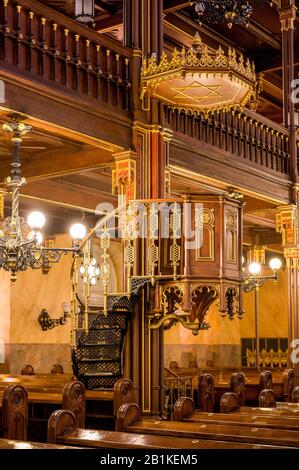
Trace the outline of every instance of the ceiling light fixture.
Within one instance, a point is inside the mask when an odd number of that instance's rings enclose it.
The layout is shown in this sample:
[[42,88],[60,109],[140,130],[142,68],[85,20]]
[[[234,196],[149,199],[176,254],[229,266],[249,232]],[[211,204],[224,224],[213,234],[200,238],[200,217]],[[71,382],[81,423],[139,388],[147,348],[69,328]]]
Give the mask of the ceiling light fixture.
[[31,131],[31,126],[21,122],[19,116],[12,116],[12,122],[3,124],[2,129],[13,134],[12,140],[13,148],[13,157],[11,175],[5,179],[5,184],[12,195],[12,201],[11,216],[4,218],[0,232],[0,268],[11,273],[11,278],[12,282],[16,281],[16,273],[30,268],[35,269],[42,268],[44,272],[48,272],[49,266],[53,263],[58,263],[62,255],[70,252],[76,255],[80,252],[79,246],[81,241],[86,236],[86,228],[81,224],[76,224],[72,227],[70,232],[73,239],[73,246],[69,248],[43,247],[42,244],[44,238],[41,231],[46,222],[45,216],[39,211],[35,211],[30,213],[26,222],[19,214],[20,189],[26,184],[26,179],[21,175],[20,148],[23,137]]
[[[244,25],[248,27],[250,22],[250,18],[253,12],[255,5],[263,3],[261,1],[255,0],[250,1],[238,0],[189,0],[191,5],[193,5],[196,13],[197,13],[199,22],[215,24],[220,23],[226,23],[230,30],[234,24]],[[264,3],[269,3],[265,1]]]

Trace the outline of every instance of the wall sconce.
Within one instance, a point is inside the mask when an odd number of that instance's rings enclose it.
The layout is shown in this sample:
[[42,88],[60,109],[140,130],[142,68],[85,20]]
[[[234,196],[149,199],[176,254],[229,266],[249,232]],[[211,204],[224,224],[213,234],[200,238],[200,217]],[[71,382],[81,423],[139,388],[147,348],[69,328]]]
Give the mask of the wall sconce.
[[54,328],[57,326],[66,324],[68,318],[71,316],[69,312],[70,311],[70,307],[67,303],[63,303],[62,305],[63,309],[63,314],[60,318],[52,319],[49,314],[47,310],[48,309],[43,308],[38,318],[38,321],[43,331],[46,331]]
[[94,0],[75,0],[74,5],[74,18],[78,21],[82,23],[91,23],[94,19],[94,15],[95,9]]
[[275,282],[279,281],[278,280],[278,276],[277,271],[279,271],[282,265],[281,259],[277,258],[272,258],[269,263],[269,266],[274,274],[266,276],[261,275],[261,263],[254,261],[250,263],[248,267],[249,276],[244,277],[243,291],[250,292],[261,287],[265,281],[271,279]]

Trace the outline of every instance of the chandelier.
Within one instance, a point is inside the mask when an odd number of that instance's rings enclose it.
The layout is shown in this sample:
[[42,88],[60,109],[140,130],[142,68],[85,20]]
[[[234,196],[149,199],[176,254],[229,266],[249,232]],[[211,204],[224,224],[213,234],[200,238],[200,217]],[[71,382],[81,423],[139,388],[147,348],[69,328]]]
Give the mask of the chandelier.
[[233,24],[238,24],[248,26],[251,15],[253,12],[253,5],[260,2],[256,1],[228,0],[197,0],[195,1],[189,0],[192,5],[194,5],[195,10],[199,18],[200,23],[203,21],[207,23],[227,23],[228,28],[232,28]]
[[144,58],[141,77],[141,97],[143,104],[143,109],[148,110],[150,105],[150,98],[157,98],[170,107],[182,111],[193,114],[202,114],[206,117],[211,113],[223,110],[229,111],[242,108],[251,100],[256,98],[256,76],[254,63],[238,54],[231,47],[226,53],[220,45],[217,50],[213,50],[203,43],[200,37],[196,32],[191,48],[179,51],[175,49],[170,57],[164,50],[161,56],[160,63],[156,62],[156,57]]
[[11,281],[16,282],[16,272],[24,271],[30,268],[35,269],[42,268],[43,272],[47,273],[51,264],[59,262],[62,255],[71,252],[74,254],[80,254],[80,242],[85,236],[87,231],[84,225],[80,224],[76,224],[72,225],[70,232],[74,245],[70,248],[58,248],[50,246],[43,246],[43,235],[41,231],[46,221],[44,214],[38,211],[31,212],[28,217],[27,222],[19,214],[20,189],[26,184],[26,179],[21,175],[20,148],[23,136],[31,131],[31,126],[21,122],[19,117],[13,116],[12,122],[3,124],[2,129],[6,132],[12,133],[13,155],[11,175],[6,178],[4,183],[12,195],[12,200],[11,215],[3,220],[0,230],[0,268],[11,273]]

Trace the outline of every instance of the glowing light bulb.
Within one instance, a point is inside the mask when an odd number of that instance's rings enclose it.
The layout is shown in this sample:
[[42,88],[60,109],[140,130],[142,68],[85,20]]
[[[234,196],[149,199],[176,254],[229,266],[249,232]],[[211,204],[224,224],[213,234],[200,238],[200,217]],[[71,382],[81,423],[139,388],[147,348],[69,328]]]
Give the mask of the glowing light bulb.
[[278,258],[272,258],[269,263],[270,268],[274,271],[276,271],[280,269],[282,265],[282,263],[280,259]]
[[28,237],[29,240],[33,240],[36,239],[37,244],[40,245],[42,244],[43,240],[43,236],[41,232],[40,231],[32,230],[33,231],[29,232]]
[[248,267],[248,269],[251,275],[259,275],[261,271],[261,266],[260,264],[256,262],[252,262]]
[[29,214],[27,221],[29,226],[33,229],[41,229],[45,224],[46,220],[44,214],[38,211],[34,211]]
[[75,240],[82,240],[85,236],[87,232],[86,227],[82,224],[77,224],[79,223],[72,225],[70,229],[70,233],[71,237]]
[[84,275],[85,273],[85,268],[82,264],[80,268],[80,274]]

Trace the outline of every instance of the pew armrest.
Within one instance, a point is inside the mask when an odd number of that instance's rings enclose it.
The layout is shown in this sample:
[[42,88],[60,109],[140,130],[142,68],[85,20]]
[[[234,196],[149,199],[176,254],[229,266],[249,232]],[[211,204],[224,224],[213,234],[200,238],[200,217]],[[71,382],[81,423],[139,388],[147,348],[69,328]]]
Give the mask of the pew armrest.
[[133,384],[129,379],[123,378],[119,378],[115,384],[114,389],[113,412],[114,416],[116,416],[119,409],[122,404],[127,403],[131,403],[134,401],[134,397]]
[[50,417],[48,421],[48,429],[47,442],[53,444],[57,443],[58,438],[68,429],[72,428],[78,428],[76,417],[74,413],[70,411],[66,410],[58,410],[53,412]]
[[116,420],[116,431],[122,432],[127,430],[128,427],[133,425],[134,424],[139,421],[141,421],[141,412],[139,406],[135,403],[124,403],[126,404],[122,404],[118,410]]
[[176,421],[182,421],[186,418],[190,418],[194,413],[195,409],[194,402],[192,398],[186,397],[180,397],[175,403],[174,407],[174,411],[173,420]]
[[232,392],[227,392],[222,395],[220,402],[220,412],[223,413],[228,413],[239,410],[240,407],[239,402],[238,395]]

